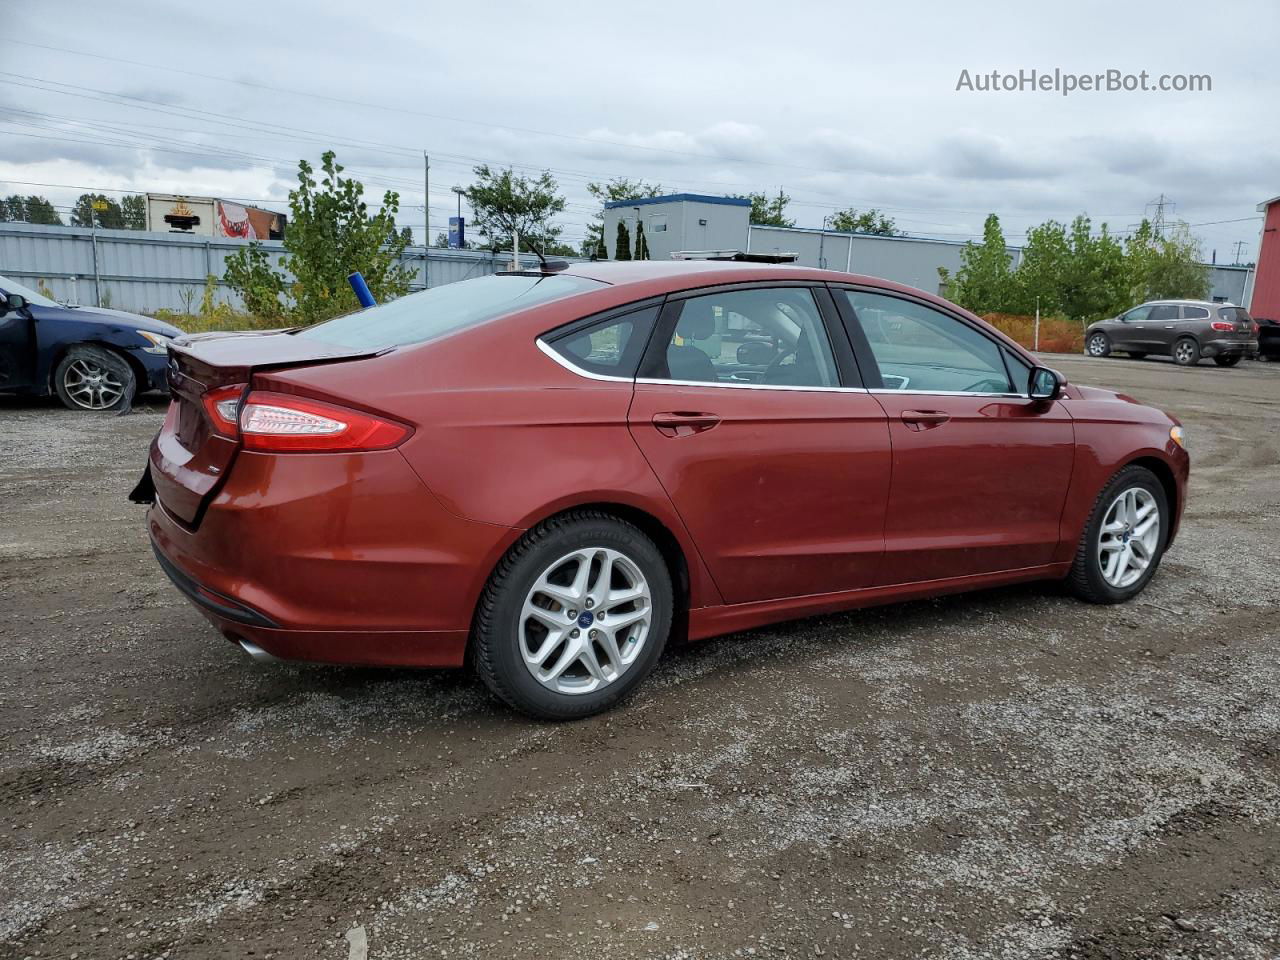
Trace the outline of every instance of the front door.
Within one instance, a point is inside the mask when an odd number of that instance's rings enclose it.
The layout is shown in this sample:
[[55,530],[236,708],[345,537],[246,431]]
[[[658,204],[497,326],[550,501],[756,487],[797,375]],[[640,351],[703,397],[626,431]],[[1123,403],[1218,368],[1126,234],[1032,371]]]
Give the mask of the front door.
[[1121,316],[1116,323],[1108,325],[1108,331],[1111,335],[1113,348],[1122,351],[1133,350],[1141,352],[1148,349],[1151,335],[1148,331],[1147,319],[1152,309],[1150,305],[1144,305],[1134,308]]
[[889,430],[882,406],[859,385],[846,341],[838,359],[825,321],[839,323],[825,290],[793,287],[733,287],[668,303],[640,372],[629,416],[631,432],[686,524],[726,602],[737,603],[838,592],[872,585],[883,551],[883,524],[890,477]]
[[1074,459],[1074,430],[1065,406],[1027,398],[1028,365],[975,325],[917,300],[866,291],[836,291],[865,379],[887,414],[893,449],[893,476],[885,527],[885,555],[877,582],[882,585],[933,580],[1030,567],[1050,562],[1059,541],[1059,525]]
[[36,351],[34,323],[27,310],[20,311],[6,310],[0,317],[0,390],[11,390],[27,388],[34,384]]

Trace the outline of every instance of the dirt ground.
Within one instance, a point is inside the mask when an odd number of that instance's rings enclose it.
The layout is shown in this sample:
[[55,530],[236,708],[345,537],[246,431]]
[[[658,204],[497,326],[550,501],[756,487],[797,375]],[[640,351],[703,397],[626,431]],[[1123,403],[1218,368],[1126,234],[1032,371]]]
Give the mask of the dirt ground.
[[361,956],[359,927],[372,960],[415,957],[544,958],[912,957],[1275,958],[1280,949],[1280,363],[1182,369],[1167,362],[1051,357],[1072,380],[1119,388],[1173,411],[1186,423],[1194,461],[1189,510],[1181,535],[1147,592],[1122,608],[1084,606],[1045,584],[893,606],[729,636],[670,653],[636,699],[609,715],[562,726],[530,722],[498,706],[465,674],[257,664],[217,635],[162,576],[146,544],[142,508],[124,502],[162,415],[153,403],[124,418],[78,415],[51,404],[0,400],[0,810],[0,956],[76,958],[342,958]]

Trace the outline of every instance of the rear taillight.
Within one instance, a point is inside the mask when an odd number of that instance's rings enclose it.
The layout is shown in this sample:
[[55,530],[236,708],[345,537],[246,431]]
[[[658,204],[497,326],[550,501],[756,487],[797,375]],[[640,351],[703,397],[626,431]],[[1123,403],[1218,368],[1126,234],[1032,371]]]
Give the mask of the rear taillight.
[[245,449],[268,452],[346,452],[384,450],[397,446],[411,434],[412,430],[403,424],[349,408],[314,400],[266,391],[255,391],[250,393],[240,412],[240,435]]
[[1211,328],[1216,331],[1229,332],[1235,330],[1235,326],[1233,323],[1221,321],[1213,321],[1211,324]]
[[212,427],[218,434],[233,439],[238,436],[238,409],[246,384],[236,384],[213,389],[203,394],[202,401]]

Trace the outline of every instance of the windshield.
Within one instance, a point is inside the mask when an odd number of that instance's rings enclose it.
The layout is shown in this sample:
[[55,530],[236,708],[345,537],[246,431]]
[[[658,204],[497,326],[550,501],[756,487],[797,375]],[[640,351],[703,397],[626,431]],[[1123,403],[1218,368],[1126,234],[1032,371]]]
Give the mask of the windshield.
[[7,294],[16,294],[25,298],[29,304],[50,307],[60,306],[57,302],[29,288],[6,277],[0,276],[0,289]]
[[296,336],[350,348],[378,350],[421,342],[507,314],[604,286],[599,281],[573,276],[494,275],[442,285],[303,329]]

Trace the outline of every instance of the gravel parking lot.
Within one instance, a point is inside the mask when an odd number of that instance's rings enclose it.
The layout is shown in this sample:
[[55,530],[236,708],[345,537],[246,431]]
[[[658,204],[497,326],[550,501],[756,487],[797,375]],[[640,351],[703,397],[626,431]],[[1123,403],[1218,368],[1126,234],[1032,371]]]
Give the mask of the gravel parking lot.
[[163,408],[147,403],[125,418],[78,415],[48,403],[0,401],[0,637],[7,655],[0,681],[0,956],[77,958],[358,957],[361,927],[371,959],[422,957],[1199,957],[1276,958],[1280,951],[1280,364],[1246,363],[1237,369],[1052,356],[1071,380],[1121,389],[1173,411],[1187,424],[1193,459],[1192,495],[1181,535],[1147,593],[1123,608],[1086,607],[1045,584],[818,618],[672,650],[636,699],[612,714],[567,725],[535,724],[494,705],[474,679],[461,674],[257,664],[219,637],[162,577],[145,540],[142,509],[125,502]]

